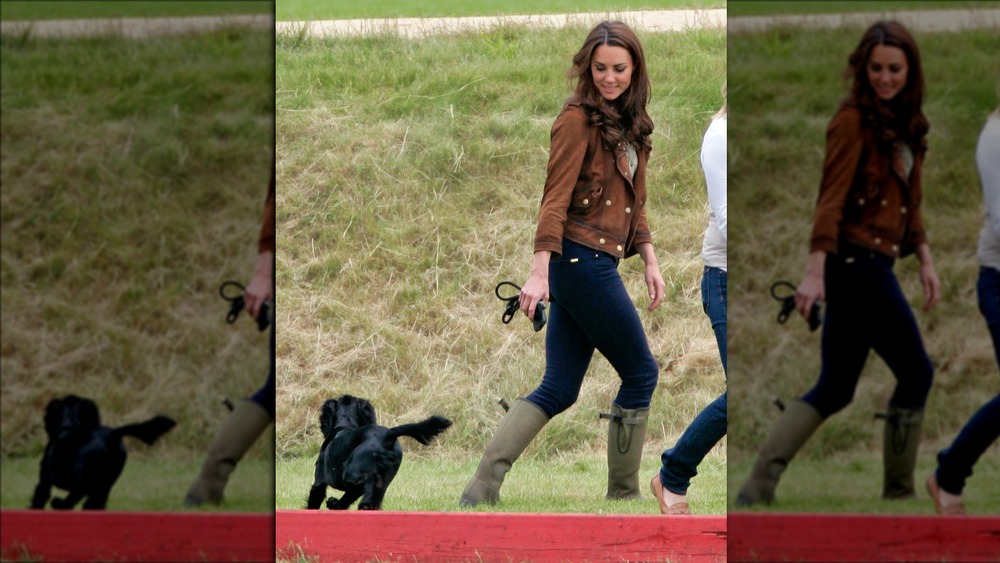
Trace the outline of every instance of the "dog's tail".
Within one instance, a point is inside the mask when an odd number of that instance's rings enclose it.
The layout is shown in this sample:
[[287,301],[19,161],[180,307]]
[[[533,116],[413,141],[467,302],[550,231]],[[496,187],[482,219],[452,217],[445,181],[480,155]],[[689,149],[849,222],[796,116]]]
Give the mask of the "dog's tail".
[[120,438],[127,435],[136,437],[148,445],[152,445],[157,439],[176,425],[174,420],[165,416],[157,416],[143,423],[141,423],[127,425],[116,428],[112,431],[113,437]]
[[416,423],[402,425],[389,429],[386,437],[386,441],[391,443],[401,436],[407,436],[412,438],[424,445],[428,445],[432,439],[452,425],[452,423],[449,419],[439,416],[431,416],[423,421]]

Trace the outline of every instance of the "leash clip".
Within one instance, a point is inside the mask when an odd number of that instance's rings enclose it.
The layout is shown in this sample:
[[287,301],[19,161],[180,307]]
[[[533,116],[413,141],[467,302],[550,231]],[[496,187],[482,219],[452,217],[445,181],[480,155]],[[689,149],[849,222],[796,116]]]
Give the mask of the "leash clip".
[[[510,281],[503,281],[498,284],[495,289],[495,295],[502,301],[507,302],[501,318],[504,324],[509,324],[512,319],[520,311],[520,293],[521,287]],[[547,321],[546,310],[546,304],[540,300],[536,305],[534,317],[532,322],[535,332],[539,332],[545,325]],[[518,293],[508,297],[504,297],[500,291],[504,285],[508,285],[516,289]]]
[[[226,316],[227,323],[232,324],[236,321],[240,313],[245,307],[245,297],[244,299],[245,287],[241,284],[232,280],[228,280],[219,286],[219,296],[230,303],[230,308]],[[271,324],[271,317],[270,304],[266,302],[261,304],[257,320],[256,319],[259,331],[263,331]],[[226,291],[231,287],[237,288],[240,293],[236,294]]]
[[[784,280],[780,280],[771,285],[770,291],[770,295],[776,300],[782,303],[781,308],[777,316],[777,322],[782,325],[787,321],[790,315],[795,309],[795,295],[796,287]],[[808,320],[810,331],[814,331],[821,325],[820,306],[818,302],[814,302],[811,308]],[[791,294],[783,297],[778,294],[777,290],[783,286],[791,290]]]

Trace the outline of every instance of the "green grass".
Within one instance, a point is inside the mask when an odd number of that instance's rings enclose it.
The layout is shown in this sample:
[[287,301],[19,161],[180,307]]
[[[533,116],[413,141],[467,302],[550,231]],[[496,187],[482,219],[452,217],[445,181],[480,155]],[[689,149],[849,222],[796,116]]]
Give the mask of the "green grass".
[[[416,41],[386,35],[328,41],[289,36],[277,38],[278,229],[282,236],[276,276],[285,316],[278,334],[278,459],[311,458],[322,441],[316,420],[323,400],[348,393],[372,399],[383,424],[393,425],[440,413],[456,422],[441,441],[449,459],[476,460],[503,414],[495,399],[523,397],[539,384],[544,366],[544,341],[523,319],[501,324],[502,305],[493,294],[495,284],[508,278],[522,284],[530,262],[537,207],[544,179],[551,125],[569,91],[564,72],[587,29],[537,30],[508,26],[486,33],[427,37]],[[725,381],[711,329],[700,305],[700,245],[705,223],[705,189],[697,154],[705,128],[722,101],[718,90],[725,76],[725,33],[715,30],[641,36],[652,69],[654,134],[649,187],[649,218],[667,286],[667,302],[654,313],[641,312],[654,354],[663,369],[653,404],[647,447],[653,462],[698,412],[724,389]],[[608,428],[598,420],[617,392],[619,378],[598,354],[576,405],[549,424],[535,445],[549,459],[572,454],[603,456]],[[626,260],[619,270],[638,304],[645,302],[640,259]]]
[[25,1],[5,0],[0,3],[0,16],[4,21],[23,20],[72,19],[137,17],[177,17],[254,14],[264,14],[273,13],[275,2],[254,0],[220,1],[182,0],[144,1],[54,1],[41,0]]
[[276,3],[275,13],[277,21],[298,21],[367,18],[481,16],[598,12],[615,12],[639,10],[688,9],[697,8],[725,8],[725,0],[630,0],[626,2],[614,0],[546,0],[542,2],[533,2],[529,0],[479,0],[472,2],[461,0],[382,0],[375,2],[329,2],[322,0],[281,0]]
[[[188,488],[196,477],[204,459],[202,455],[160,444],[148,447],[137,441],[129,441],[127,446],[130,452],[125,468],[110,494],[107,509],[117,511],[162,511],[167,512],[190,511],[217,512],[271,512],[274,506],[274,464],[263,439],[238,466],[231,476],[225,492],[225,501],[219,505],[206,505],[196,508],[184,507],[183,500]],[[0,466],[0,509],[25,509],[29,507],[33,492],[38,480],[39,458],[17,457],[4,457]],[[53,487],[53,497],[65,497],[65,491]],[[76,508],[81,510],[82,502]]]
[[273,33],[233,27],[209,34],[187,35],[136,42],[116,38],[38,40],[20,34],[0,37],[2,67],[2,212],[2,314],[0,455],[6,460],[20,458],[39,459],[46,440],[41,419],[48,400],[71,392],[97,400],[106,424],[118,425],[165,413],[179,421],[168,441],[193,459],[202,455],[226,414],[220,397],[242,398],[255,391],[267,377],[268,341],[245,316],[232,326],[224,322],[228,306],[216,295],[219,284],[228,279],[248,280],[253,269],[273,149]]
[[[779,305],[767,294],[771,283],[782,278],[797,284],[802,277],[823,156],[825,128],[846,88],[839,76],[858,38],[856,30],[811,30],[807,33],[788,28],[760,34],[729,35],[731,128],[729,148],[731,209],[738,210],[731,219],[729,361],[731,382],[729,453],[734,468],[750,462],[777,414],[770,400],[800,396],[815,384],[819,371],[819,332],[810,333],[799,316],[780,326],[774,321]],[[924,110],[930,121],[929,150],[923,174],[925,220],[942,288],[942,300],[932,312],[924,314],[915,258],[902,259],[896,266],[897,276],[912,304],[936,373],[924,421],[922,463],[930,462],[935,451],[949,442],[971,414],[996,390],[997,366],[988,332],[977,308],[974,290],[978,268],[974,252],[982,217],[982,195],[973,157],[976,138],[989,112],[997,105],[995,77],[1000,76],[1000,38],[991,30],[956,33],[916,33],[922,51],[928,91]],[[881,448],[881,424],[873,420],[873,414],[884,410],[896,382],[884,363],[872,354],[851,405],[827,421],[808,443],[818,457],[875,455]]]
[[786,1],[730,0],[727,4],[728,17],[840,13],[898,11],[927,10],[951,10],[989,8],[996,8],[996,2],[980,1],[946,1],[904,0],[888,2],[828,1]]
[[[548,457],[528,454],[514,464],[503,485],[500,504],[479,506],[473,510],[488,512],[621,514],[659,514],[659,507],[648,486],[650,480],[659,470],[659,450],[648,443],[640,472],[640,488],[644,501],[609,501],[604,498],[607,491],[607,468],[605,456],[599,454],[571,453]],[[432,446],[428,452],[410,452],[424,447],[407,440],[403,447],[407,450],[399,472],[389,488],[383,506],[383,510],[446,512],[461,511],[458,501],[465,486],[474,473],[480,457],[454,458],[446,455],[446,446]],[[716,447],[702,464],[688,491],[688,502],[695,514],[726,514],[726,462],[723,447]],[[283,459],[276,464],[275,485],[275,502],[278,509],[304,509],[313,476],[315,457]],[[341,491],[329,489],[327,494],[339,498]],[[357,503],[350,510],[357,510]]]
[[[863,452],[842,454],[830,456],[814,455],[816,449],[808,445],[802,454],[791,463],[782,477],[776,492],[776,502],[770,506],[758,505],[748,508],[735,507],[730,509],[763,512],[818,512],[837,513],[935,515],[934,504],[926,491],[924,482],[934,469],[935,448],[923,447],[915,475],[916,498],[903,500],[881,500],[882,474],[881,456]],[[975,467],[973,476],[968,479],[963,497],[969,515],[996,515],[1000,500],[1000,457],[995,446],[987,451]],[[730,461],[728,476],[728,489],[731,502],[735,502],[735,498],[752,466],[752,460]]]

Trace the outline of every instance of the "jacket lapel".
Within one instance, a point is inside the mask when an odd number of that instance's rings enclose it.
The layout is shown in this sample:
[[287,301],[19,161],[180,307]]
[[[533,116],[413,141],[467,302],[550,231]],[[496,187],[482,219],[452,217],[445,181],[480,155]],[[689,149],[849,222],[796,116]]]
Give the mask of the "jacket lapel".
[[634,191],[632,176],[629,166],[624,144],[622,141],[616,148],[614,154],[614,158],[618,172],[623,176],[630,188]]
[[908,148],[901,144],[897,144],[893,150],[892,165],[893,171],[905,186],[909,186],[910,180],[910,172],[914,165],[914,158],[912,152]]

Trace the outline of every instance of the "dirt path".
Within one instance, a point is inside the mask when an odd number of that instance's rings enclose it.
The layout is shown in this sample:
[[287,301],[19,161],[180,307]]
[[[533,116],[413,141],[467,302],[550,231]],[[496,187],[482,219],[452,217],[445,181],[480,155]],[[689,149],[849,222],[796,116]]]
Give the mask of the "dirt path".
[[101,35],[117,35],[135,39],[189,32],[206,32],[229,26],[244,26],[258,28],[270,28],[274,22],[273,16],[269,14],[262,15],[244,15],[197,17],[88,19],[59,20],[9,21],[0,22],[0,33],[18,34],[30,29],[31,36],[41,38],[66,37],[79,37]]
[[757,32],[781,25],[788,25],[806,28],[855,27],[866,27],[880,19],[895,19],[911,30],[924,32],[947,31],[959,31],[965,29],[1000,29],[1000,9],[954,10],[879,12],[868,12],[845,14],[827,14],[749,17],[732,18],[728,19],[728,30],[732,32]]
[[588,26],[598,21],[612,17],[627,22],[636,29],[648,32],[677,31],[696,28],[723,28],[729,31],[762,31],[775,26],[788,25],[807,28],[853,26],[865,27],[877,19],[894,18],[913,30],[926,31],[954,31],[977,28],[1000,28],[1000,9],[912,11],[748,17],[727,18],[725,9],[675,10],[516,16],[431,18],[367,19],[286,22],[276,22],[276,32],[290,34],[302,33],[314,37],[356,36],[374,33],[392,32],[409,37],[418,37],[440,33],[453,33],[472,29],[483,31],[502,25],[533,25],[541,27],[560,27],[573,24]]
[[337,20],[298,22],[276,22],[276,32],[290,34],[304,33],[314,37],[353,36],[384,32],[394,32],[407,37],[419,37],[431,34],[452,33],[469,30],[485,31],[501,25],[531,25],[541,27],[562,27],[568,25],[590,26],[609,17],[624,21],[637,30],[656,32],[706,28],[726,28],[726,9],[709,9],[704,10],[677,10],[543,15],[476,17],[425,18],[371,19]]
[[727,19],[725,9],[631,11],[625,12],[483,17],[420,18],[333,20],[296,22],[274,22],[272,15],[245,15],[175,18],[138,18],[14,21],[0,21],[0,33],[20,33],[29,28],[33,37],[75,37],[108,34],[139,38],[187,32],[209,31],[231,25],[261,28],[274,26],[276,33],[295,34],[302,33],[315,37],[353,36],[389,31],[409,37],[421,37],[429,34],[452,33],[472,29],[485,31],[501,25],[533,25],[541,27],[586,26],[611,17],[627,22],[636,29],[648,32],[682,31],[687,29],[722,28],[732,32],[756,32],[780,25],[788,25],[809,28],[851,26],[865,27],[878,18],[895,18],[911,29],[922,31],[952,31],[977,28],[1000,28],[1000,9],[952,10],[745,17]]

